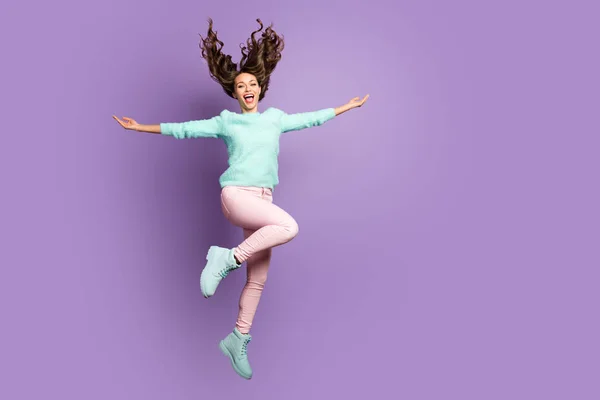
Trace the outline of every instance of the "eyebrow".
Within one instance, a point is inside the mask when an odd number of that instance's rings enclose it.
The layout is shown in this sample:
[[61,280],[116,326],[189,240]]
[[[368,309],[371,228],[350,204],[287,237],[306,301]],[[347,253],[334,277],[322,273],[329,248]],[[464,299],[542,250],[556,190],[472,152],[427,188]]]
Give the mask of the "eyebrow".
[[[248,83],[256,82],[256,80],[252,79],[254,80],[250,80]],[[245,83],[243,82],[238,82],[237,85]]]

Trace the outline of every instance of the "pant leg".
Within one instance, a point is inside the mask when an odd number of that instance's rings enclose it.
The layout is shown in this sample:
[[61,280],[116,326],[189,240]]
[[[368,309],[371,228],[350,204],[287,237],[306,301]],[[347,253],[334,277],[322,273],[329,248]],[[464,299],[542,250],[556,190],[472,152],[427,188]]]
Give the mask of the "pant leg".
[[[271,258],[272,250],[270,248],[254,253],[251,257],[246,260],[246,264],[247,278],[246,283],[241,293],[239,303],[239,309],[236,326],[239,331],[244,334],[249,333],[266,281]],[[250,229],[244,229],[244,239],[249,238],[255,231]]]
[[234,225],[254,231],[250,236],[234,249],[236,257],[240,262],[244,262],[258,252],[284,244],[292,240],[298,234],[298,224],[289,214],[279,207],[272,203],[272,193],[259,188],[249,188],[228,186],[221,191],[221,202],[223,211],[227,219]]

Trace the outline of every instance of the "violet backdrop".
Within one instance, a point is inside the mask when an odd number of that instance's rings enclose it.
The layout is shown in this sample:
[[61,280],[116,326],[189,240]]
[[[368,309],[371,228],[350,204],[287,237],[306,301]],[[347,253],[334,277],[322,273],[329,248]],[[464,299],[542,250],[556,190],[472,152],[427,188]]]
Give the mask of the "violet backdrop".
[[[5,399],[366,399],[599,399],[599,256],[598,123],[598,34],[592,2],[490,1],[237,1],[219,2],[136,0],[82,2],[61,0],[29,3],[3,2],[1,7],[3,143],[1,149],[2,204],[0,398]],[[200,296],[199,277],[208,245],[235,246],[242,234],[225,220],[220,210],[218,178],[227,163],[224,143],[210,139],[184,141],[122,130],[110,115],[129,116],[144,124],[212,117],[223,109],[239,110],[210,78],[198,50],[199,33],[204,35],[211,16],[228,53],[239,61],[239,46],[262,18],[285,36],[286,48],[261,109],[274,106],[291,113],[338,106],[355,96],[372,95],[363,108],[351,111],[319,127],[285,135],[281,141],[280,178],[274,200],[298,220],[301,234],[292,242],[276,250],[248,352],[256,375],[250,382],[237,377],[216,343],[232,330],[245,273],[233,273],[208,302]]]

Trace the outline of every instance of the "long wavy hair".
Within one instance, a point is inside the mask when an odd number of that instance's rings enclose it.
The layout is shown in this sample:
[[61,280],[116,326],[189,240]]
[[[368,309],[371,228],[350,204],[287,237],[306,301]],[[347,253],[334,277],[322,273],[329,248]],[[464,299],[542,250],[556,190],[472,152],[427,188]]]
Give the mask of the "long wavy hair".
[[277,34],[272,28],[272,24],[266,28],[260,37],[256,40],[255,35],[263,30],[263,24],[260,19],[256,20],[260,25],[259,29],[253,32],[247,42],[240,45],[242,56],[239,65],[233,62],[231,56],[222,52],[223,42],[217,38],[217,32],[213,30],[213,21],[209,18],[208,33],[206,39],[201,36],[200,47],[202,56],[207,62],[211,78],[220,84],[228,96],[234,98],[234,80],[240,73],[248,73],[255,76],[261,89],[259,101],[263,99],[269,87],[270,77],[280,60],[284,44],[283,36]]

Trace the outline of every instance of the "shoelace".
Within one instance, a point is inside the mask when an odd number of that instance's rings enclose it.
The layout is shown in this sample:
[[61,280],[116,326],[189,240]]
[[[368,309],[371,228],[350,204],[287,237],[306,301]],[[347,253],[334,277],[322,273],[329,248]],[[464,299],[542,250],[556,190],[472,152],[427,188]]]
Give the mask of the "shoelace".
[[227,276],[230,271],[227,267],[218,272],[219,275],[223,278],[227,277]]
[[242,345],[241,352],[241,353],[244,357],[247,353],[247,347],[248,343],[252,340],[251,339],[250,337],[245,339]]
[[235,268],[232,266],[226,266],[221,270],[217,273],[223,278],[227,277],[227,275]]

